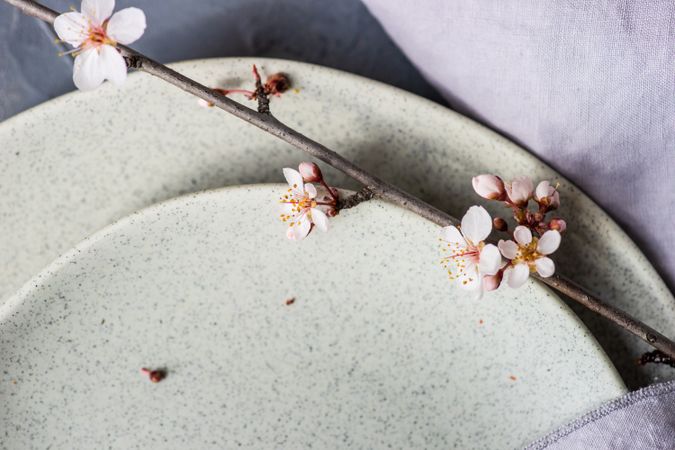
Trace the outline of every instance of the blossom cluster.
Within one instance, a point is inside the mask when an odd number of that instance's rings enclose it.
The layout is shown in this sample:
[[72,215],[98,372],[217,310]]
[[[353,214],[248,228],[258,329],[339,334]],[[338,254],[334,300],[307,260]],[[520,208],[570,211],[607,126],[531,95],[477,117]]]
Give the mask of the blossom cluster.
[[[280,199],[281,208],[280,219],[288,225],[286,235],[288,239],[298,241],[304,239],[315,227],[324,232],[328,230],[328,218],[336,215],[339,196],[337,189],[328,186],[319,167],[315,164],[310,162],[301,162],[297,171],[291,168],[284,168],[283,173],[289,187]],[[313,183],[319,183],[322,195]]]
[[[565,220],[558,218],[547,220],[547,214],[560,206],[559,191],[547,181],[541,181],[536,188],[529,177],[517,178],[508,183],[494,175],[479,175],[472,179],[473,189],[483,198],[502,202],[511,209],[517,225],[511,232],[511,239],[500,239],[497,246],[486,242],[494,227],[499,231],[509,232],[506,220],[498,217],[493,220],[483,206],[471,206],[464,216],[459,227],[447,226],[442,229],[440,239],[444,256],[441,261],[451,280],[457,280],[462,288],[479,292],[495,290],[504,282],[510,287],[518,288],[526,282],[531,272],[536,272],[542,277],[549,277],[555,273],[555,264],[549,256],[557,250],[561,241],[561,234],[566,228]],[[529,208],[532,202],[535,208]]]

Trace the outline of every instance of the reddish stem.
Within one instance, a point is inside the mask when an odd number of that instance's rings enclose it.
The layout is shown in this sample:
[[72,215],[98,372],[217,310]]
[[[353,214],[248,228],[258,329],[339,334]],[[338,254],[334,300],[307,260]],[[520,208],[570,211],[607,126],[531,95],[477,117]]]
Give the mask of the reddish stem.
[[320,182],[328,192],[333,199],[335,203],[336,205],[338,201],[338,198],[333,191],[333,189],[329,187],[323,178],[323,176],[320,181]]

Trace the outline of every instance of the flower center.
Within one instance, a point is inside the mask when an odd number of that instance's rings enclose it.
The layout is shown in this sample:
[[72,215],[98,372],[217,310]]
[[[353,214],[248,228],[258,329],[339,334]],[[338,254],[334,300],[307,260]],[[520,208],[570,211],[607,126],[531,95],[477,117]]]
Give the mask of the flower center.
[[280,198],[280,203],[292,205],[291,214],[281,214],[280,219],[284,222],[288,222],[290,227],[299,223],[299,221],[293,220],[304,214],[309,214],[311,218],[311,214],[310,209],[317,207],[318,202],[311,198],[305,193],[301,197],[293,193],[293,189],[288,189],[287,193]]
[[466,245],[455,243],[446,242],[441,239],[444,244],[441,244],[441,250],[445,252],[450,252],[450,254],[441,259],[441,263],[446,270],[450,280],[454,280],[460,277],[464,277],[461,283],[466,284],[473,281],[472,275],[476,272],[476,267],[479,262],[480,256],[480,252],[485,245],[482,241],[476,246],[472,243],[467,241]]
[[543,256],[537,251],[538,239],[537,237],[533,237],[531,242],[527,245],[519,245],[518,250],[516,256],[513,260],[513,264],[524,263],[531,265],[535,262],[535,260]]
[[89,30],[89,35],[87,39],[87,44],[94,47],[98,47],[102,45],[107,45],[116,46],[117,43],[107,35],[107,31],[108,19],[100,26],[96,26],[90,25]]

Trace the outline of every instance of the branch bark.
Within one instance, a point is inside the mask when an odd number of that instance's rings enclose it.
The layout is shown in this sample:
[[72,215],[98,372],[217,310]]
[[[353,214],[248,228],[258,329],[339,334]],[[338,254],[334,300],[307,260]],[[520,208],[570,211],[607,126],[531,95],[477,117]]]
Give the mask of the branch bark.
[[256,66],[254,64],[253,68],[253,72],[255,80],[255,91],[256,99],[258,103],[258,112],[265,114],[271,114],[269,97],[262,83],[260,75]]
[[367,201],[373,198],[375,194],[367,185],[357,192],[349,196],[344,199],[340,199],[337,204],[338,211],[346,209],[352,208],[365,201]]
[[[334,151],[311,139],[284,124],[270,114],[258,112],[238,103],[187,77],[125,46],[118,46],[127,63],[128,67],[143,71],[159,78],[214,105],[219,108],[273,135],[341,171],[368,188],[374,196],[405,208],[441,226],[456,225],[458,221],[446,213],[366,171]],[[624,311],[607,303],[568,280],[558,275],[547,278],[535,277],[542,282],[633,334],[670,357],[675,359],[675,343],[660,333],[631,316]],[[4,0],[26,14],[52,24],[58,13],[32,0]]]

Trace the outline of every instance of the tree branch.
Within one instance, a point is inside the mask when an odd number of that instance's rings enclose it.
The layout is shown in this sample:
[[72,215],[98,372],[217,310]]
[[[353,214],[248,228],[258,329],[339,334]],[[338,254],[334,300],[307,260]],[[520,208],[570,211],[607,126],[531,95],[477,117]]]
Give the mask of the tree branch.
[[[117,46],[127,62],[128,67],[144,71],[202,99],[227,112],[275,136],[346,174],[363,185],[375,196],[407,209],[441,226],[456,225],[458,221],[444,212],[432,206],[391,184],[384,181],[361,168],[332,150],[292,129],[278,120],[270,114],[256,111],[244,106],[181,74],[125,46]],[[639,321],[623,311],[605,302],[571,282],[557,275],[547,278],[542,278],[535,275],[537,279],[638,337],[671,358],[675,358],[675,343],[655,330]],[[58,13],[32,0],[4,0],[26,14],[52,24]]]
[[372,199],[376,195],[367,185],[357,192],[349,196],[344,199],[339,199],[337,205],[337,210],[340,211],[340,210],[352,208],[365,201]]

